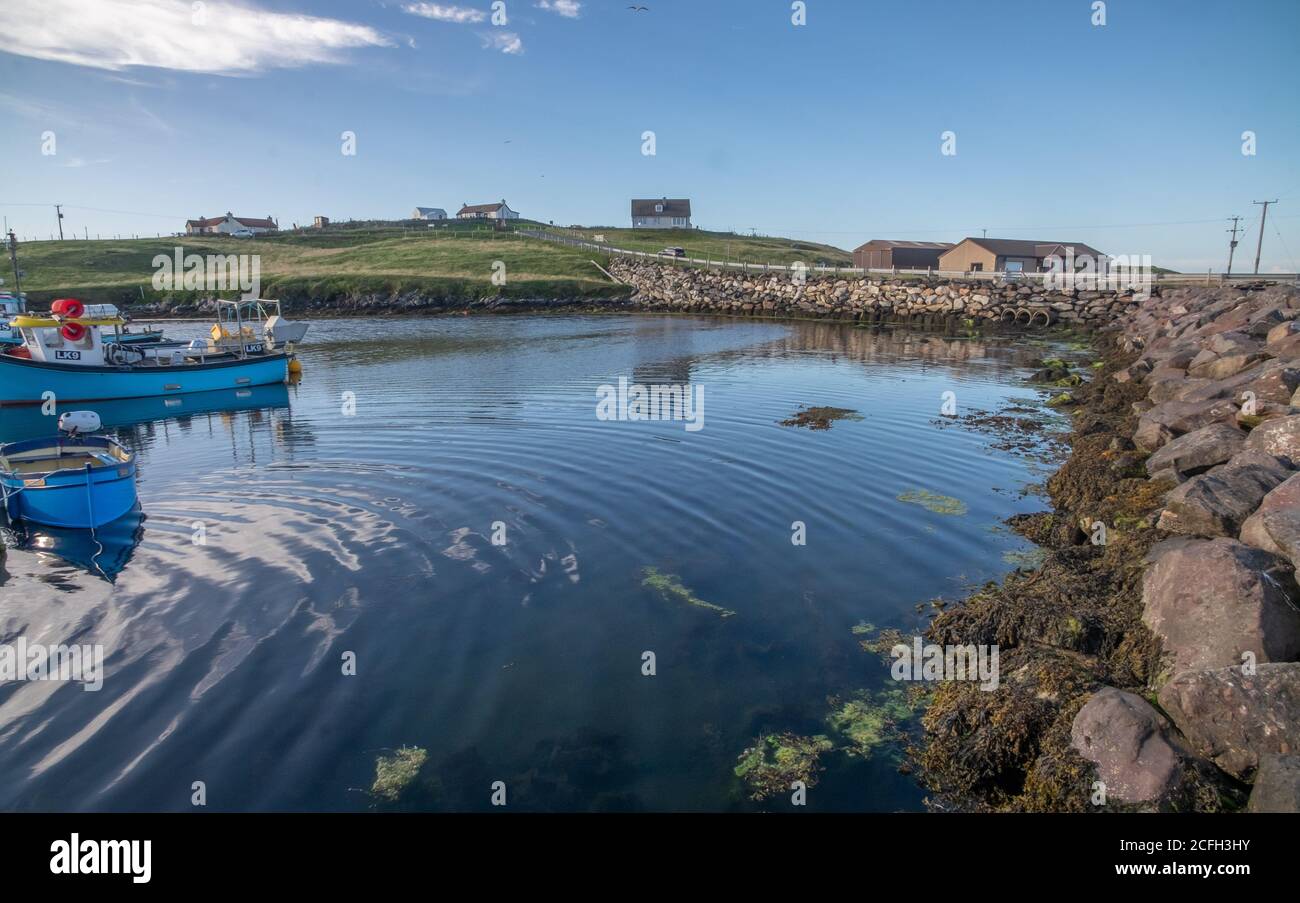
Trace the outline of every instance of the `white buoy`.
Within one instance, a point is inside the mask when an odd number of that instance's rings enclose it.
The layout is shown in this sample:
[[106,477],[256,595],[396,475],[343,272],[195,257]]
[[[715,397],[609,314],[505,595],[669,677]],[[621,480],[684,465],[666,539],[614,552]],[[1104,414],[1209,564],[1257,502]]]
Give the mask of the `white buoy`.
[[102,424],[99,416],[95,411],[82,410],[65,412],[58,417],[58,428],[63,432],[75,432],[81,434],[92,433],[99,430]]

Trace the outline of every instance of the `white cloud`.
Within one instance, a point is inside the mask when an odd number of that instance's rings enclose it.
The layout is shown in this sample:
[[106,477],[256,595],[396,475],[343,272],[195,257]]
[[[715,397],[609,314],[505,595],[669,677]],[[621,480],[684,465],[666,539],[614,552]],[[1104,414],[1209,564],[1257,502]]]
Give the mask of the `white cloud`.
[[523,44],[519,35],[512,32],[493,31],[495,32],[480,34],[484,47],[498,50],[506,54],[523,54]]
[[486,13],[482,10],[473,8],[439,4],[435,3],[422,2],[408,4],[403,7],[404,11],[411,14],[435,20],[461,24],[470,23],[479,23],[485,21]]
[[0,19],[0,46],[5,52],[42,59],[112,70],[138,66],[221,74],[235,74],[342,61],[342,49],[393,45],[386,37],[368,26],[328,18],[272,13],[251,5],[238,5],[210,0],[200,5],[186,0],[5,0],[5,13]]
[[541,0],[535,5],[540,9],[553,12],[561,16],[568,18],[579,18],[582,3],[577,0]]

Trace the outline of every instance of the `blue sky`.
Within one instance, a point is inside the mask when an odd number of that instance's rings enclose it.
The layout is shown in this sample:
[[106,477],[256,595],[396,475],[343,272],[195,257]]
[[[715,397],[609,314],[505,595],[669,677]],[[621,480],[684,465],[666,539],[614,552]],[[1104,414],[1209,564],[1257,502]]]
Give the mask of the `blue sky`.
[[[490,2],[411,3],[404,0],[209,0],[197,25],[190,0],[6,0],[0,23],[0,211],[21,236],[46,237],[56,228],[52,203],[65,204],[65,230],[99,234],[174,233],[187,217],[225,213],[276,217],[283,227],[312,218],[399,218],[416,205],[448,207],[505,199],[525,216],[562,223],[627,225],[630,197],[690,196],[697,226],[793,236],[850,248],[874,237],[957,241],[968,235],[1083,241],[1110,253],[1151,254],[1156,263],[1188,271],[1224,268],[1229,214],[1241,214],[1248,229],[1234,269],[1252,262],[1259,210],[1251,201],[1278,198],[1265,229],[1263,271],[1300,270],[1300,109],[1296,85],[1300,6],[1295,0],[1109,0],[1104,27],[1092,25],[1092,0],[807,0],[807,25],[793,26],[790,0],[506,0],[507,25],[493,25]],[[340,153],[342,132],[356,133],[356,156]],[[1254,131],[1258,153],[1243,156],[1241,134]],[[956,155],[940,153],[944,131],[956,133]],[[656,132],[656,155],[641,154],[645,130]],[[55,154],[42,152],[45,131],[55,133]]]

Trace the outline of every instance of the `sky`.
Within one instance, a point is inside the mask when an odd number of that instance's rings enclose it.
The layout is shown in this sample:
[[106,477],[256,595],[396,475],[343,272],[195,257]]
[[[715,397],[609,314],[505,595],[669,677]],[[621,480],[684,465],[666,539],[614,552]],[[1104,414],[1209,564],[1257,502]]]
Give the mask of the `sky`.
[[323,214],[334,219],[402,219],[417,205],[447,208],[505,200],[525,217],[565,224],[628,226],[631,197],[689,197],[697,227],[793,237],[851,248],[873,238],[951,241],[977,236],[1084,242],[1111,254],[1150,254],[1156,264],[1187,272],[1225,268],[1231,215],[1243,216],[1235,272],[1253,265],[1261,201],[1277,199],[1264,230],[1262,272],[1300,272],[1300,106],[1297,74],[1298,0],[1107,0],[1002,0],[503,0],[494,21],[493,2],[390,0],[3,0],[0,29],[0,213],[21,238],[46,239],[58,231],[53,204],[63,204],[65,234],[150,235],[179,232],[187,218],[225,214],[276,218],[283,228]]

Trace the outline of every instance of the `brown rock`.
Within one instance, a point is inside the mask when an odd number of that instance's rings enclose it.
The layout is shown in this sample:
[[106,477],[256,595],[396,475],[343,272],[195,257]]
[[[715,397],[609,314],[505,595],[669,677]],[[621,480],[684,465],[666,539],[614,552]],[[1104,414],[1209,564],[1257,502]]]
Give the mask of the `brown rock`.
[[1275,813],[1300,813],[1300,755],[1286,755],[1266,754],[1259,757],[1253,788],[1247,806],[1247,811],[1254,813],[1270,812]]
[[1176,676],[1159,691],[1159,702],[1198,754],[1211,759],[1225,771],[1248,782],[1252,778],[1262,757],[1272,754],[1292,755],[1300,751],[1300,662],[1257,664],[1253,674],[1245,674],[1243,666],[1189,671]]
[[1136,803],[1155,802],[1168,797],[1180,783],[1187,750],[1170,730],[1169,721],[1138,695],[1106,686],[1093,695],[1077,714],[1072,724],[1071,745],[1082,756],[1096,765],[1099,779],[1105,784],[1107,797],[1121,802]]
[[1237,413],[1237,405],[1226,398],[1196,402],[1168,401],[1157,405],[1141,414],[1133,439],[1136,445],[1146,451],[1154,451],[1174,438],[1215,422],[1232,421]]
[[1165,497],[1165,509],[1160,516],[1159,527],[1170,532],[1210,537],[1217,536],[1236,536],[1247,518],[1256,511],[1267,494],[1289,477],[1290,472],[1277,458],[1254,449],[1248,449],[1239,453],[1226,463],[1190,479],[1175,488]]
[[1245,353],[1219,356],[1201,366],[1189,368],[1188,377],[1216,380],[1228,378],[1246,370],[1257,362],[1264,359],[1264,355],[1256,352]]
[[1269,347],[1278,344],[1287,339],[1300,333],[1300,323],[1295,320],[1288,320],[1272,327],[1267,334],[1266,342]]
[[1175,538],[1156,545],[1149,554],[1143,585],[1143,621],[1161,640],[1174,674],[1187,670],[1228,667],[1242,663],[1242,653],[1251,652],[1258,662],[1291,661],[1300,655],[1300,612],[1296,607],[1297,592],[1291,568],[1279,557],[1228,538],[1207,539]]
[[1267,494],[1256,511],[1243,524],[1240,536],[1242,542],[1288,559],[1294,567],[1300,567],[1300,473],[1296,473]]
[[1176,482],[1181,482],[1216,465],[1226,462],[1242,449],[1247,434],[1228,423],[1215,423],[1183,435],[1167,443],[1148,458],[1145,464],[1147,472],[1153,479],[1166,478]]
[[1300,414],[1265,421],[1253,429],[1246,439],[1246,447],[1256,449],[1285,460],[1295,467],[1300,467]]

